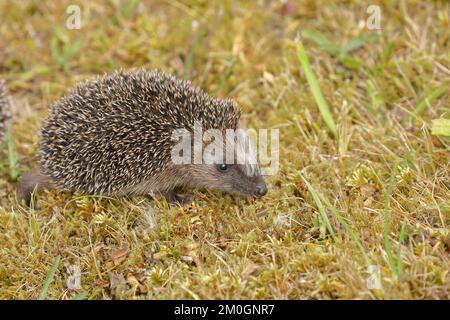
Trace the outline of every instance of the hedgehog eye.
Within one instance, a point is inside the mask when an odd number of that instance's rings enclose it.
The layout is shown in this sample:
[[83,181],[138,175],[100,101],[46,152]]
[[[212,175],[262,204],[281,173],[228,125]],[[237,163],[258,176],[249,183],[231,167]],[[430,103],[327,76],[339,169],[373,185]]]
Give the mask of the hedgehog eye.
[[220,164],[218,167],[220,171],[225,172],[228,170],[228,166],[225,164]]

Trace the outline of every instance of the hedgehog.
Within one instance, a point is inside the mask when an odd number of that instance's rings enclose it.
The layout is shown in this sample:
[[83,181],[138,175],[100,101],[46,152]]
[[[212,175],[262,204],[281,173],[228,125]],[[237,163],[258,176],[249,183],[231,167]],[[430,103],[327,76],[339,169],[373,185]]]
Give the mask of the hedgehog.
[[[224,100],[212,97],[189,82],[157,70],[121,70],[82,82],[60,99],[53,103],[41,129],[38,153],[39,168],[23,176],[17,191],[18,200],[29,204],[33,194],[45,189],[53,189],[97,195],[117,196],[128,195],[163,195],[168,202],[182,204],[191,197],[183,197],[180,191],[191,189],[209,189],[232,195],[260,197],[267,193],[267,186],[257,162],[235,162],[236,158],[221,160],[211,163],[202,162],[174,163],[173,158],[173,149],[177,142],[173,135],[174,131],[182,129],[195,135],[195,125],[200,123],[202,130],[214,129],[220,131],[241,129],[240,112],[233,100],[228,98]],[[224,144],[229,140],[219,138],[216,142]],[[249,154],[250,148],[236,148]]]

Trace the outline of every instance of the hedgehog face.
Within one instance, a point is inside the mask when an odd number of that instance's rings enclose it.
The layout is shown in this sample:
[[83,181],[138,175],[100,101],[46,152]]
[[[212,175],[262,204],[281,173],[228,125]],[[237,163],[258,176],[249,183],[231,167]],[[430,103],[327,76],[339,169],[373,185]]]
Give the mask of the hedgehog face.
[[265,182],[259,171],[259,167],[255,166],[227,164],[221,164],[216,166],[216,171],[219,172],[218,177],[222,184],[218,189],[228,193],[236,193],[242,195],[250,195],[260,197],[264,196],[268,190]]
[[252,196],[261,197],[265,195],[268,190],[263,178],[259,171],[259,167],[255,166],[249,167],[248,165],[230,164],[212,164],[210,165],[204,164],[191,167],[191,183],[196,187],[200,186],[208,189],[217,190],[229,194],[236,194],[242,196]]
[[[220,131],[216,133],[217,137],[204,148],[203,159],[203,164],[192,165],[188,184],[193,184],[194,187],[202,187],[221,191],[230,194],[237,194],[243,196],[252,196],[263,197],[267,192],[267,187],[261,174],[260,168],[258,164],[256,150],[249,137],[244,130],[240,129],[236,130],[230,128],[229,135],[226,133],[222,136]],[[232,154],[231,161],[228,158]]]

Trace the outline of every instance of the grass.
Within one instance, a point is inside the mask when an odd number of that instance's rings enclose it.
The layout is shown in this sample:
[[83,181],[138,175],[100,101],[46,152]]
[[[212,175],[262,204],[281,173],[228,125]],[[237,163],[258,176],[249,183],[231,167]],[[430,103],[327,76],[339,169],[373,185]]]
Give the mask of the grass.
[[38,297],[39,300],[44,300],[46,299],[49,287],[53,280],[61,260],[61,256],[57,256],[50,269],[46,279],[44,283],[44,285]]
[[329,220],[328,215],[324,206],[321,201],[320,196],[317,192],[302,175],[301,177],[303,181],[307,187],[309,192],[310,192],[317,207],[319,211],[322,222],[325,226],[329,233],[332,237],[334,240],[335,236],[335,232],[332,227]]
[[308,82],[312,93],[315,99],[321,114],[325,123],[333,134],[335,136],[337,136],[337,129],[330,110],[327,103],[322,94],[321,91],[311,67],[309,60],[306,54],[305,49],[300,39],[298,45],[298,56]]
[[[380,1],[382,30],[368,30],[365,25],[367,4],[363,1],[348,1],[344,4],[316,1],[250,1],[242,2],[198,1],[102,1],[97,3],[74,1],[41,2],[31,1],[0,2],[0,78],[5,79],[12,99],[13,121],[7,141],[0,149],[0,299],[163,299],[167,298],[208,299],[221,298],[280,299],[450,299],[450,183],[448,121],[450,114],[450,58],[447,50],[450,37],[450,7],[447,2]],[[235,202],[214,192],[195,192],[194,202],[182,208],[170,208],[163,199],[146,197],[100,197],[51,191],[38,196],[39,211],[22,208],[15,200],[16,178],[35,167],[39,128],[51,103],[77,82],[114,69],[133,67],[159,68],[188,80],[219,97],[232,97],[241,108],[247,128],[280,128],[280,172],[267,178],[270,192],[260,200]],[[65,29],[66,7],[75,4],[81,5],[82,30]],[[68,282],[80,276],[81,287],[68,286]],[[367,284],[375,277],[381,288],[373,288]],[[296,38],[300,30],[301,44]]]
[[409,119],[410,121],[414,118],[418,118],[416,117],[421,114],[427,107],[430,103],[432,103],[446,92],[446,87],[448,87],[448,85],[445,87],[441,87],[434,90],[423,100],[419,102],[419,103],[414,110]]
[[397,273],[396,274],[399,279],[400,275],[398,271],[397,263],[394,259],[392,249],[392,245],[390,240],[389,229],[389,214],[391,203],[393,188],[394,183],[397,172],[397,164],[395,163],[389,180],[385,197],[384,214],[384,228],[383,232],[384,248],[387,255],[390,268],[393,273]]
[[5,136],[5,142],[7,146],[8,153],[9,169],[9,176],[12,181],[16,182],[20,176],[20,172],[17,168],[17,157],[15,152],[14,139],[10,131],[8,130]]

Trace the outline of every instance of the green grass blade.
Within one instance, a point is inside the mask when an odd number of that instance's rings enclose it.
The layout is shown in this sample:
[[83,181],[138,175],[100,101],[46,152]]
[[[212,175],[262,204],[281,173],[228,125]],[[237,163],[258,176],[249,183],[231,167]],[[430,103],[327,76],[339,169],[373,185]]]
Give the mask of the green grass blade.
[[209,28],[208,27],[204,27],[194,38],[191,44],[184,64],[184,68],[183,75],[185,79],[188,79],[190,70],[192,67],[194,56],[197,48],[201,40],[207,36],[209,32]]
[[128,19],[131,15],[136,9],[136,8],[139,3],[139,1],[137,0],[131,0],[126,2],[124,3],[126,3],[122,8],[120,11],[122,16]]
[[367,270],[371,275],[373,271],[373,265],[371,260],[367,252],[359,239],[357,235],[350,226],[346,223],[345,219],[341,216],[337,209],[332,205],[326,197],[320,194],[319,195],[324,203],[325,202],[327,206],[335,217],[344,228],[349,236],[356,245],[362,256],[366,265]]
[[97,288],[94,288],[91,293],[87,299],[88,300],[93,300],[101,290]]
[[301,30],[301,34],[303,38],[308,39],[313,41],[320,46],[331,46],[332,44],[324,34],[317,30],[308,28],[305,28]]
[[59,41],[56,35],[54,35],[51,40],[50,44],[51,50],[51,55],[53,60],[59,65],[63,64],[62,63],[62,59],[58,44]]
[[323,205],[319,195],[312,186],[303,176],[300,172],[299,174],[311,194],[312,195],[318,209],[323,222],[334,240],[335,238],[335,233],[332,227],[327,214],[324,206]]
[[363,64],[359,59],[348,56],[344,56],[339,58],[339,61],[346,67],[353,70],[358,70],[362,68]]
[[88,296],[88,292],[86,291],[84,291],[80,293],[73,297],[72,300],[83,300]]
[[390,267],[392,271],[399,277],[397,270],[396,263],[393,254],[391,242],[389,238],[389,219],[388,215],[390,208],[391,199],[393,190],[393,186],[397,172],[398,167],[396,162],[395,164],[390,177],[388,186],[385,198],[384,213],[384,224],[383,237],[385,250],[387,254]]
[[64,50],[63,56],[64,66],[68,65],[68,64],[73,57],[78,53],[81,48],[82,41],[80,40],[82,39],[78,39],[70,45],[67,45]]
[[[301,177],[308,189],[312,195],[319,209],[320,210],[324,211],[324,207],[322,201],[325,203],[332,213],[343,227],[344,227],[347,232],[349,236],[355,243],[358,249],[361,253],[366,264],[367,268],[368,268],[372,265],[371,260],[364,247],[356,234],[339,213],[337,209],[332,205],[326,197],[318,193],[306,179],[300,174]],[[328,216],[326,218],[329,224]],[[334,237],[334,230],[333,235]]]
[[335,55],[339,52],[339,48],[334,46],[328,39],[326,36],[319,31],[314,29],[305,28],[301,30],[301,32],[302,38],[310,40],[316,43],[320,48],[321,49],[331,54],[331,55]]
[[233,72],[233,68],[234,68],[236,62],[236,58],[233,58],[233,59],[227,68],[223,75],[220,79],[219,83],[211,92],[212,96],[213,95],[220,91],[224,86],[227,80],[229,79]]
[[437,135],[450,137],[450,119],[446,119],[442,118],[440,119],[436,119],[432,120],[432,135]]
[[349,236],[355,243],[361,254],[362,255],[368,269],[372,264],[372,263],[367,253],[355,232],[352,229],[346,222],[335,207],[323,196],[322,195],[322,199],[327,205],[330,209],[333,214],[339,222],[345,229],[347,232]]
[[360,35],[355,37],[348,42],[343,46],[340,48],[340,52],[339,53],[340,57],[343,57],[349,54],[350,52],[360,48],[365,45],[377,41],[378,37],[376,34],[369,34],[367,35]]
[[10,130],[7,130],[5,139],[6,139],[8,153],[9,169],[9,174],[12,181],[17,181],[20,176],[20,172],[17,168],[17,157],[15,149],[14,140]]
[[53,280],[54,278],[54,276],[60,263],[61,257],[62,256],[57,256],[54,261],[45,281],[43,286],[41,292],[39,293],[38,300],[45,300],[47,295],[49,286]]
[[322,94],[316,78],[313,72],[308,58],[301,40],[298,40],[298,57],[301,65],[303,69],[312,93],[318,106],[320,112],[327,126],[336,138],[338,134],[336,125],[333,119],[332,114],[329,108],[327,103]]
[[370,100],[368,107],[368,109],[373,115],[377,115],[380,109],[383,109],[385,106],[385,102],[383,97],[375,82],[374,81],[369,79],[366,83],[366,90]]
[[439,87],[431,92],[426,98],[419,102],[415,109],[410,115],[408,119],[409,123],[410,122],[423,112],[427,108],[429,104],[440,98],[445,92],[446,91],[446,87]]

